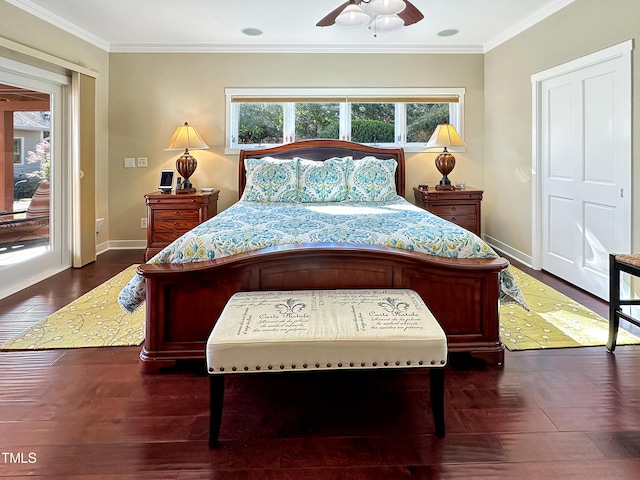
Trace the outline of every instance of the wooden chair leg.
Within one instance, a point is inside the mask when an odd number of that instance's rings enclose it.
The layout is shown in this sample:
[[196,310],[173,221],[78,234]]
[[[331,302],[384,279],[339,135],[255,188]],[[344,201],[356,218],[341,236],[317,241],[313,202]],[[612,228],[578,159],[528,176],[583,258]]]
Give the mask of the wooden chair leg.
[[609,332],[608,341],[606,347],[607,351],[614,352],[616,345],[619,326],[619,318],[618,314],[620,310],[620,270],[614,256],[616,255],[610,254],[610,267],[609,271],[610,283],[609,294]]
[[210,375],[210,424],[209,447],[214,448],[219,445],[218,441],[221,423],[222,412],[224,396],[224,375],[220,374],[213,375]]
[[430,397],[436,433],[436,437],[441,438],[445,436],[444,402],[444,367],[438,367],[429,369],[430,377]]

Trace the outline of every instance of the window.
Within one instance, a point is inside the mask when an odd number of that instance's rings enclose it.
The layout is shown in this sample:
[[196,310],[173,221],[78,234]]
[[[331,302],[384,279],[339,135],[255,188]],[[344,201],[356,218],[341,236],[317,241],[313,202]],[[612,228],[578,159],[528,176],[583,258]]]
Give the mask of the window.
[[14,137],[13,142],[13,146],[14,164],[24,164],[24,137]]
[[394,143],[395,133],[395,117],[396,109],[394,103],[355,103],[351,104],[351,140],[355,142],[369,144]]
[[299,140],[320,138],[343,139],[365,144],[402,146],[406,151],[421,151],[437,125],[446,121],[454,125],[463,137],[464,88],[420,89],[226,89],[227,116],[226,153],[235,153],[240,149],[283,144]]
[[322,103],[300,102],[295,104],[295,138],[299,140],[323,138],[334,139],[339,139],[340,121],[340,107],[339,103]]
[[237,107],[238,128],[237,141],[238,145],[250,145],[275,144],[282,143],[283,137],[283,108],[282,104],[274,103],[242,103]]

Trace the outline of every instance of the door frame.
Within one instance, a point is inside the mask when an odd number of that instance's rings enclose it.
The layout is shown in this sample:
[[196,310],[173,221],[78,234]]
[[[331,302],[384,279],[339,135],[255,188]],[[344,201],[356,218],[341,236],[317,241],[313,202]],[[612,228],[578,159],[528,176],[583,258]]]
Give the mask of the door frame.
[[[542,171],[542,134],[541,130],[542,116],[541,108],[542,94],[542,83],[546,80],[620,57],[624,58],[623,93],[628,99],[628,107],[621,113],[626,117],[623,123],[627,125],[629,130],[628,135],[629,140],[628,145],[624,145],[624,155],[628,155],[632,164],[632,66],[631,53],[633,49],[633,39],[621,43],[566,63],[532,75],[532,167],[532,248],[531,267],[537,270],[541,270],[542,260],[542,239],[543,229],[542,225],[543,177],[538,173]],[[626,231],[620,233],[624,243],[631,249],[631,217]],[[632,195],[631,171],[629,172],[629,182],[624,192],[631,203]]]
[[0,70],[7,83],[12,83],[43,91],[50,94],[50,111],[52,112],[51,141],[52,168],[50,181],[52,186],[50,203],[51,207],[50,222],[52,229],[50,233],[51,250],[31,259],[12,265],[3,266],[0,271],[3,280],[10,278],[12,281],[4,281],[0,287],[0,298],[6,297],[71,266],[71,236],[68,229],[72,222],[70,186],[71,166],[67,160],[70,151],[69,122],[71,110],[70,89],[70,77],[0,56]]

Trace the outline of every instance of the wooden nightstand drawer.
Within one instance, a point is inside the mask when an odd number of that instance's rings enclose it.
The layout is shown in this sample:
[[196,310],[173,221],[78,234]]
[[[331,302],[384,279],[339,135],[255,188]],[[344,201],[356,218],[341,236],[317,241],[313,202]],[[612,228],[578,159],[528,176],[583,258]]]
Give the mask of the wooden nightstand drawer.
[[447,216],[458,216],[469,215],[475,218],[476,212],[477,210],[475,205],[433,205],[430,211],[435,214],[442,217]]
[[184,233],[193,228],[199,224],[197,215],[194,220],[186,221],[181,219],[171,220],[163,220],[154,222],[154,232],[178,231]]
[[176,231],[168,230],[164,231],[154,231],[152,235],[152,239],[151,244],[155,246],[160,244],[164,247],[178,238],[189,230],[182,231],[174,230]]
[[199,209],[167,210],[158,209],[153,211],[154,220],[159,221],[177,220],[178,221],[188,221],[197,222],[199,217]]
[[[438,215],[439,217],[456,224],[461,225],[459,226],[470,225],[475,226],[476,219],[476,215]],[[434,213],[436,212],[431,212]]]

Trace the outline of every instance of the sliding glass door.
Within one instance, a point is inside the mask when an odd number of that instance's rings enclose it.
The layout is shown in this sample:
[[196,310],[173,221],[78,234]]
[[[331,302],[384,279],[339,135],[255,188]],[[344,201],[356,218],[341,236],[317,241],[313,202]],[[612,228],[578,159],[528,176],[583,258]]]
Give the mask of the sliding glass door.
[[0,57],[0,179],[0,292],[1,298],[69,267],[71,256],[70,213],[70,198],[69,121],[69,79],[64,76]]

